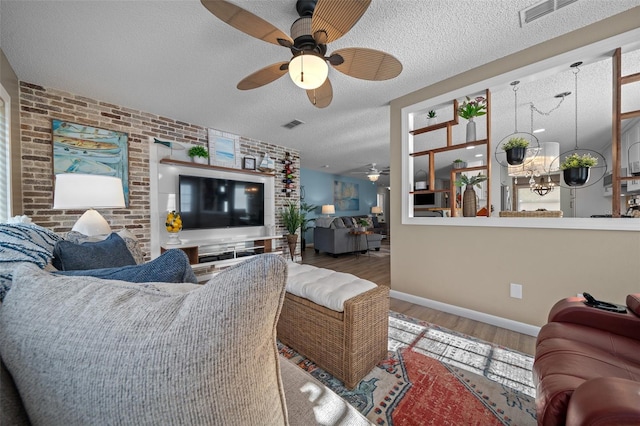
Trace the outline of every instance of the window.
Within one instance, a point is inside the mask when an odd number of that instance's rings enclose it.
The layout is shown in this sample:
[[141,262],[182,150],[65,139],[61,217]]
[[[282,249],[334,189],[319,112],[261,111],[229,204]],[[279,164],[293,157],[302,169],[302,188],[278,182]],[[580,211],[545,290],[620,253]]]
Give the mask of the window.
[[10,124],[10,98],[4,89],[0,84],[0,222],[6,222],[11,215],[11,169],[11,165],[9,128]]

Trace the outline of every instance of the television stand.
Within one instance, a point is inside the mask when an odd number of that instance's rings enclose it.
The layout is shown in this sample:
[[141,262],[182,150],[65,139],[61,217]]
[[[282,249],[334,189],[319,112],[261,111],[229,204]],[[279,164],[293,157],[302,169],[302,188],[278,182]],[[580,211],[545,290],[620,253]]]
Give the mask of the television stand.
[[282,235],[271,235],[273,236],[234,237],[218,239],[196,240],[183,240],[183,244],[175,245],[165,243],[161,245],[161,253],[171,249],[179,249],[185,252],[189,258],[189,262],[194,269],[209,267],[213,267],[217,268],[226,267],[245,260],[250,257],[259,254],[275,252],[275,246],[272,241],[282,238]]

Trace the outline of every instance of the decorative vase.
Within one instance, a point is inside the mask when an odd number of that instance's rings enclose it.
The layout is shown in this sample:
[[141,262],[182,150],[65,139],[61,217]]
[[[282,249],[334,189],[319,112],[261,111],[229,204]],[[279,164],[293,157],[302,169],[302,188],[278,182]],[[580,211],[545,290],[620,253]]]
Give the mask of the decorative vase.
[[431,126],[437,124],[438,122],[437,118],[428,118],[427,121],[427,126]]
[[465,168],[467,167],[467,163],[463,161],[461,162],[453,162],[453,169],[460,169]]
[[581,186],[588,182],[590,171],[590,167],[581,167],[579,168],[571,168],[563,170],[563,175],[565,183],[569,186]]
[[475,217],[477,212],[477,207],[476,194],[474,189],[472,185],[466,185],[465,190],[463,194],[463,217]]
[[167,213],[165,222],[165,226],[168,233],[168,239],[167,244],[176,245],[183,243],[179,238],[179,234],[182,229],[182,222],[181,217],[179,213],[175,211],[171,211]]
[[523,147],[515,147],[504,151],[506,154],[507,163],[510,165],[521,165],[524,161],[526,154],[527,148]]
[[297,245],[298,235],[296,234],[287,234],[286,237],[290,253],[291,259],[294,260],[295,250]]
[[476,124],[474,121],[474,117],[470,117],[466,128],[466,142],[471,142],[476,140]]
[[191,158],[193,162],[199,164],[208,164],[208,158],[204,157],[195,156]]

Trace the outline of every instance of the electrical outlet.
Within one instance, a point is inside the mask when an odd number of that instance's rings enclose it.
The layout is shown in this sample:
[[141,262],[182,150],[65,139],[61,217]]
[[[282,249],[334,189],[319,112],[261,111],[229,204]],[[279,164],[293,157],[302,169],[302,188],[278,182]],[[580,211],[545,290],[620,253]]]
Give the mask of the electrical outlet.
[[513,283],[511,283],[510,286],[510,297],[520,299],[522,299],[522,285]]

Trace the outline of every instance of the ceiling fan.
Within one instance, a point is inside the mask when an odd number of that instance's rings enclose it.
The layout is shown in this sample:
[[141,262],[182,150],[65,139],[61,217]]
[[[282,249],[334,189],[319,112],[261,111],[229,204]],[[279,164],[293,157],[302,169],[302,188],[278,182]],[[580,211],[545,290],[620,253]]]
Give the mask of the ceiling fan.
[[351,173],[358,174],[366,174],[368,178],[371,182],[376,182],[381,175],[388,175],[390,171],[390,167],[383,168],[382,170],[378,170],[376,166],[376,163],[371,163],[370,166],[367,171],[363,171],[353,172]]
[[268,22],[230,2],[225,0],[201,0],[202,4],[214,15],[224,22],[249,35],[267,42],[290,49],[293,56],[289,61],[277,62],[251,74],[238,83],[237,88],[241,90],[248,90],[260,87],[276,80],[288,72],[295,84],[306,90],[309,99],[313,105],[319,108],[327,107],[332,102],[333,92],[328,75],[328,63],[341,72],[352,77],[377,81],[390,79],[399,75],[402,70],[402,64],[393,56],[381,51],[365,48],[348,48],[340,49],[327,56],[327,44],[336,40],[346,34],[366,11],[372,0],[297,0],[296,9],[300,17],[292,24],[290,37]]

